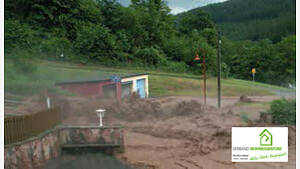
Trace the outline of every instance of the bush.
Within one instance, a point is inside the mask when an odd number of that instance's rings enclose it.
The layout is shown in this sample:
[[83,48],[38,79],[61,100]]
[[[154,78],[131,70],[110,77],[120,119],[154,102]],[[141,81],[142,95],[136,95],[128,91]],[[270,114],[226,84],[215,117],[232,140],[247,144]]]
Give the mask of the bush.
[[150,48],[137,49],[134,55],[135,58],[140,62],[144,63],[146,66],[146,64],[153,65],[164,64],[166,61],[166,59],[163,54],[160,53],[160,51],[152,47]]
[[269,112],[271,113],[272,117],[272,122],[275,124],[290,124],[295,125],[296,123],[296,100],[292,100],[283,99],[279,100],[276,100],[271,103],[271,106]]

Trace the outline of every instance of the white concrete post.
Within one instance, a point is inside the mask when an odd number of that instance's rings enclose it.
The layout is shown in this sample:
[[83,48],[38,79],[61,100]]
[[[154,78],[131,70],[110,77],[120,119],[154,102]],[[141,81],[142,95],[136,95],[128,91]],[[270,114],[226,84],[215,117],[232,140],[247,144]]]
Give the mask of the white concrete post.
[[47,108],[50,109],[51,108],[50,99],[48,96],[47,97],[46,102],[47,100]]

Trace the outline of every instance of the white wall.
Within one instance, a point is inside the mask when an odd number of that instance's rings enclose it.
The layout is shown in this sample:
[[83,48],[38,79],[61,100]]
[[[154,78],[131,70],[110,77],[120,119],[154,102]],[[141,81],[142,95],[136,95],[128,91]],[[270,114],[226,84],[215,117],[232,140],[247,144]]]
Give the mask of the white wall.
[[139,76],[135,76],[126,78],[122,78],[121,82],[125,82],[132,81],[132,92],[137,92],[137,80],[144,79],[145,79],[145,97],[147,98],[149,95],[148,80],[148,75],[141,75]]

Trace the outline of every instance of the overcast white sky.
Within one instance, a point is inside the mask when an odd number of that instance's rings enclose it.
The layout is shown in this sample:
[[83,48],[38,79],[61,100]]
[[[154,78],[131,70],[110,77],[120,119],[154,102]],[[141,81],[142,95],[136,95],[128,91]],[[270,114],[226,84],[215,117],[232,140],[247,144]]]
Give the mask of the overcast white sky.
[[[213,3],[223,2],[227,0],[166,0],[168,4],[168,5],[172,11],[170,12],[173,14],[181,13],[182,12],[195,8],[207,5]],[[130,0],[118,0],[120,3],[126,6],[128,6],[130,2]]]
[[171,13],[175,14],[179,13],[195,8],[207,5],[213,3],[223,2],[227,0],[166,0],[168,3],[168,5],[171,9],[172,10]]

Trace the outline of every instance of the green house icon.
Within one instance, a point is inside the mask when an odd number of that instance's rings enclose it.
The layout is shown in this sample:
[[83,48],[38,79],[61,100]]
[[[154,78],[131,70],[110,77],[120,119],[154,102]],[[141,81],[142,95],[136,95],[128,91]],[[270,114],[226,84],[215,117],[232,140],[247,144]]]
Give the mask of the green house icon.
[[262,131],[259,136],[260,136],[260,146],[272,146],[273,142],[272,138],[272,134],[266,129]]

